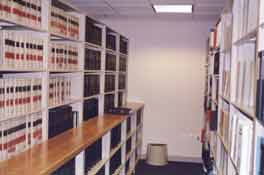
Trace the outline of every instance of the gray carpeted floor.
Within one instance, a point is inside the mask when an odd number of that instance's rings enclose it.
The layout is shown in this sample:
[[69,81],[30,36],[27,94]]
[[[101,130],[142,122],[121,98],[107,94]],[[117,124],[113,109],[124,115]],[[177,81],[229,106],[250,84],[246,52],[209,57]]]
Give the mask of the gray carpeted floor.
[[151,166],[146,164],[145,161],[140,161],[136,169],[136,175],[203,175],[202,164],[191,163],[175,162],[171,162],[167,165],[162,167],[157,167]]

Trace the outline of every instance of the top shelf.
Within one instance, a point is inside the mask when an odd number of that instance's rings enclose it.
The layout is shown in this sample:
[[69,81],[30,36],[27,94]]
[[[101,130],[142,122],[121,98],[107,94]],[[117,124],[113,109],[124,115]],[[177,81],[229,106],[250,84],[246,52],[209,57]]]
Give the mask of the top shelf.
[[1,163],[0,164],[0,175],[12,175],[16,174],[27,175],[32,174],[36,175],[43,174],[50,174],[68,161],[70,160],[86,148],[91,145],[109,131],[124,121],[127,117],[120,115],[116,115],[106,114],[103,116],[95,118],[83,123],[80,127],[69,130],[60,135],[49,140],[39,145],[37,145],[25,152],[20,154],[15,157]]

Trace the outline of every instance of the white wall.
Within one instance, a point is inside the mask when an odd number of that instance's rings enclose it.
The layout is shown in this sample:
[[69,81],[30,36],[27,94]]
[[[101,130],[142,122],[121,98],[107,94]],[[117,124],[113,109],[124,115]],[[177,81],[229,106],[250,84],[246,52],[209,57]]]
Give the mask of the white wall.
[[135,99],[144,101],[146,105],[144,117],[144,146],[143,150],[145,154],[147,143],[167,143],[169,150],[169,156],[176,157],[184,157],[199,158],[201,154],[201,146],[197,138],[200,134],[200,130],[202,126],[203,110],[203,100],[204,78],[205,72],[204,70],[206,43],[207,36],[212,22],[176,21],[138,20],[120,20],[100,19],[117,31],[122,33],[130,39],[130,48],[128,88],[130,99]]

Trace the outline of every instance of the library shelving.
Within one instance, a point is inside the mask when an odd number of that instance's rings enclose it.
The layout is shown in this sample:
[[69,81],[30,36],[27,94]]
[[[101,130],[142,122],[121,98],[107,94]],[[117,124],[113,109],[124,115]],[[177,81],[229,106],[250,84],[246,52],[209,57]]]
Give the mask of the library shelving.
[[[209,168],[213,173],[221,175],[229,175],[233,174],[244,175],[258,175],[263,173],[264,169],[264,144],[263,140],[264,136],[263,103],[263,64],[262,60],[263,56],[263,23],[264,15],[263,13],[264,5],[263,1],[259,0],[252,1],[250,0],[229,0],[218,21],[211,32],[208,47],[208,55],[217,52],[220,54],[219,65],[219,82],[217,92],[214,92],[214,82],[210,67],[216,67],[215,63],[208,56],[206,66],[207,72],[205,102],[205,124],[203,130],[203,143],[209,146],[207,150],[211,153],[210,160],[213,168]],[[214,93],[218,94],[219,97],[217,103],[207,99],[213,99]]]
[[[62,0],[41,0],[7,1],[0,1],[0,70],[1,74],[0,85],[0,127],[1,131],[0,148],[0,174],[35,174],[108,175],[112,174],[119,175],[128,175],[133,172],[141,154],[143,115],[144,103],[127,103],[127,72],[129,52],[128,50],[129,40],[124,36],[105,25],[87,16],[72,5]],[[122,107],[131,108],[132,112],[124,116],[107,114],[109,109],[115,107]],[[127,160],[126,149],[126,142],[128,138],[132,139],[131,154]]]

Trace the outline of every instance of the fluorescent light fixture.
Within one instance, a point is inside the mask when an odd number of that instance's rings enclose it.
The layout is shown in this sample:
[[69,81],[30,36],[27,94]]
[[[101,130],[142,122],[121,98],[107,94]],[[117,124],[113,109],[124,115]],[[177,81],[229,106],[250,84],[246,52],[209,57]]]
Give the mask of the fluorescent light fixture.
[[156,13],[192,13],[193,11],[193,5],[153,5],[153,7]]

